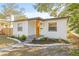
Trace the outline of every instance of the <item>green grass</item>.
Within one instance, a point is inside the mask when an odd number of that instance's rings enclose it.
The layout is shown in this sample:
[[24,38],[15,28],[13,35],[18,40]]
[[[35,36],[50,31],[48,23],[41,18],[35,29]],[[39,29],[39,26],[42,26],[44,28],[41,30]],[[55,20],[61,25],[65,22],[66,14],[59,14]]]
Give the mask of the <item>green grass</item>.
[[70,55],[73,56],[79,56],[79,49],[71,49],[70,51]]

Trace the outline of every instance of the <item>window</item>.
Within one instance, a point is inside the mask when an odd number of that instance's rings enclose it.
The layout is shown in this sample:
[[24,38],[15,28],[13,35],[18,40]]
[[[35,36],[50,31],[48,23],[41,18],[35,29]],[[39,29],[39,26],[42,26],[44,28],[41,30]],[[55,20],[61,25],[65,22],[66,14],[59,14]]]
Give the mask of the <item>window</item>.
[[49,23],[49,27],[48,25],[49,29],[47,30],[52,31],[57,31],[57,23],[56,22],[53,22]]
[[22,31],[22,25],[23,24],[19,23],[17,29],[18,31]]
[[40,29],[43,29],[44,28],[44,24],[41,20],[40,25]]

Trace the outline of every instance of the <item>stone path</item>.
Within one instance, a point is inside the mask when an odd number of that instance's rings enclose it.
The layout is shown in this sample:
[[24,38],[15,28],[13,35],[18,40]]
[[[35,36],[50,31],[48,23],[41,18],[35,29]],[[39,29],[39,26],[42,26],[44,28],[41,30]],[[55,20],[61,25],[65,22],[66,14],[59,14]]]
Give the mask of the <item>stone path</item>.
[[26,42],[21,43],[13,45],[7,48],[1,49],[0,50],[0,55],[3,56],[69,56],[70,55],[69,48],[71,48],[71,45],[67,44],[41,44],[43,45],[37,44],[28,44],[27,40]]
[[29,46],[21,44],[17,44],[15,45],[14,45],[10,47],[2,49],[2,51],[0,48],[0,55],[3,56],[68,56],[69,54],[68,48],[69,49],[68,45],[60,45],[46,46]]
[[68,44],[28,44],[28,42],[22,42],[24,43],[19,42],[19,43],[14,45],[10,45],[9,47],[4,48],[0,48],[0,56],[68,56],[69,55],[69,51],[70,45]]

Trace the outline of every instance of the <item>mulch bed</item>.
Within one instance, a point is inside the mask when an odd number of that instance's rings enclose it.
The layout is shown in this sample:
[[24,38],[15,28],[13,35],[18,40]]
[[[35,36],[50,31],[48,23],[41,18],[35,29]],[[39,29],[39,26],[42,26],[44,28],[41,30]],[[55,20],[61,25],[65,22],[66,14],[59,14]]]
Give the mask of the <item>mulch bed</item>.
[[60,43],[70,43],[68,41],[61,39],[44,39],[40,40],[31,40],[33,41],[29,43],[40,44],[47,44]]

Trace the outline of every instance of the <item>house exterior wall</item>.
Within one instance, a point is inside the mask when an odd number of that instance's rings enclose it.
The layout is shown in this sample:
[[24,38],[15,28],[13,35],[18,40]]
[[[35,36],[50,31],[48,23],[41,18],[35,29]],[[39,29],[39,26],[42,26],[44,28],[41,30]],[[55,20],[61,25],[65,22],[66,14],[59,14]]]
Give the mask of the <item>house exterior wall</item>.
[[[15,36],[19,36],[17,35],[21,36],[19,35],[24,35],[28,36],[28,21],[24,21],[20,22],[15,22],[13,26],[13,35]],[[22,27],[22,31],[18,31],[17,27],[18,29],[18,24],[21,23]]]
[[[66,35],[67,37],[67,20],[65,19],[63,20],[56,20],[44,21],[43,26],[42,24],[43,28],[42,26],[43,29],[41,29],[41,35],[45,35],[43,36],[51,38],[56,38],[67,39]],[[57,22],[57,31],[48,31],[48,23],[51,22],[55,22],[53,21]]]
[[32,21],[28,21],[28,35],[35,35],[36,33],[36,21],[34,20],[30,20]]
[[[58,38],[63,39],[67,39],[66,35],[67,37],[67,19],[66,21],[67,18],[64,19],[59,20],[55,20],[43,21],[41,25],[40,26],[40,35],[44,35],[46,37],[53,38],[57,38],[60,39]],[[13,35],[17,36],[20,35],[24,35],[28,36],[31,35],[35,35],[36,33],[36,21],[34,20],[30,20],[32,21],[25,21],[19,22],[15,22],[13,26]],[[48,24],[51,22],[55,22],[53,21],[57,22],[57,31],[48,31]],[[23,30],[22,31],[18,31],[17,28],[17,27],[19,23],[21,23],[23,28]]]

